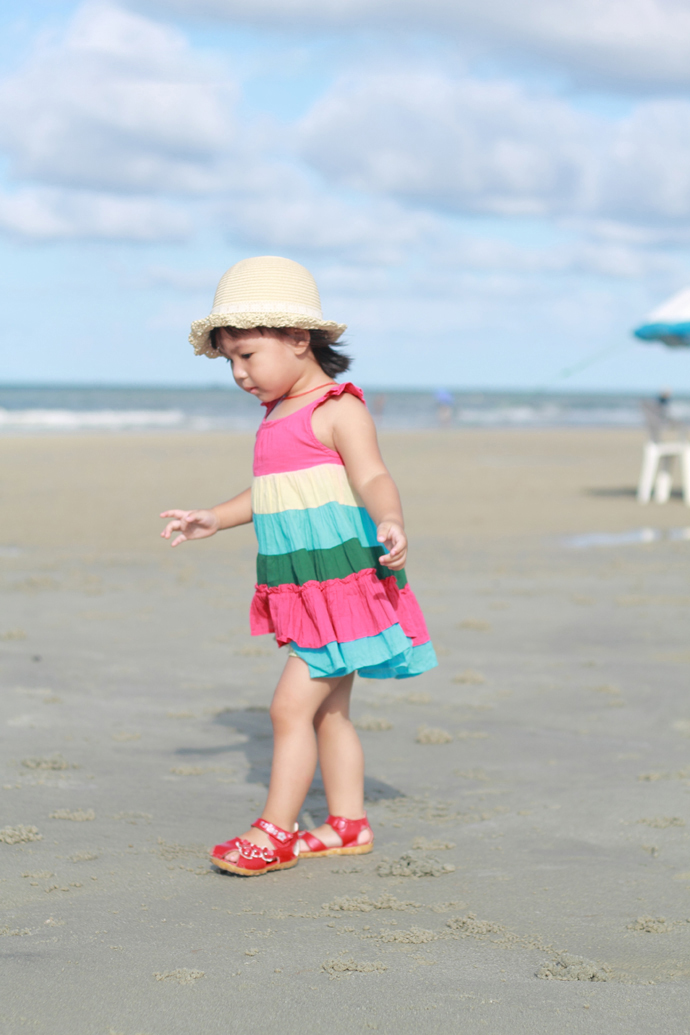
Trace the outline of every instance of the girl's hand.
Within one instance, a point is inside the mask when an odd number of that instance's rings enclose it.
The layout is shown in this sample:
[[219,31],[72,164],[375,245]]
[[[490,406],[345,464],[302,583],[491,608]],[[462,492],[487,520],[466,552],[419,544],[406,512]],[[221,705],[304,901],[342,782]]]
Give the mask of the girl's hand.
[[395,571],[402,569],[405,565],[407,550],[407,538],[401,525],[393,521],[384,521],[377,527],[377,542],[384,544],[388,552],[379,558],[381,564]]
[[175,547],[187,540],[205,538],[213,535],[219,530],[219,519],[213,510],[170,510],[161,513],[160,518],[173,518],[161,533],[161,537],[168,539],[175,530],[181,533],[172,541],[171,546]]

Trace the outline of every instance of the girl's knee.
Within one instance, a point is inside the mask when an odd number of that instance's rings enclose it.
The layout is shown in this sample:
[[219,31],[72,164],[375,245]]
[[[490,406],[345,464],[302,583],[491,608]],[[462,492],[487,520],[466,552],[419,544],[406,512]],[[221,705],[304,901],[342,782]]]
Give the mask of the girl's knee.
[[274,699],[271,704],[269,710],[269,716],[274,727],[283,723],[287,719],[288,710],[283,701]]
[[274,729],[287,727],[305,722],[311,721],[311,716],[303,704],[299,703],[295,699],[286,695],[284,696],[276,696],[270,706],[269,713]]

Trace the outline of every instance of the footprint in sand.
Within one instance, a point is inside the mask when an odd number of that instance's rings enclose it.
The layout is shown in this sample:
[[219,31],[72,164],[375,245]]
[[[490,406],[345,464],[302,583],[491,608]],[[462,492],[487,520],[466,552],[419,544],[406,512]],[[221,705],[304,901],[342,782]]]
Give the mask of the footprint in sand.
[[678,816],[670,817],[663,816],[661,817],[642,818],[636,821],[639,824],[643,824],[656,829],[666,829],[670,827],[685,827],[685,820]]
[[430,694],[423,692],[413,692],[405,695],[400,699],[405,702],[416,705],[427,705],[432,703],[433,699]]
[[456,843],[452,842],[439,840],[429,840],[423,836],[414,838],[412,845],[413,849],[431,851],[446,850],[450,850],[456,847]]
[[205,972],[186,968],[179,968],[166,972],[157,972],[153,975],[157,981],[173,981],[182,985],[190,985],[201,978],[205,977]]
[[458,624],[458,628],[462,630],[476,631],[481,632],[486,632],[490,631],[492,627],[490,623],[484,620],[469,618],[462,621]]
[[472,669],[467,669],[452,678],[452,682],[457,684],[478,685],[484,684],[487,682],[486,678],[482,673]]

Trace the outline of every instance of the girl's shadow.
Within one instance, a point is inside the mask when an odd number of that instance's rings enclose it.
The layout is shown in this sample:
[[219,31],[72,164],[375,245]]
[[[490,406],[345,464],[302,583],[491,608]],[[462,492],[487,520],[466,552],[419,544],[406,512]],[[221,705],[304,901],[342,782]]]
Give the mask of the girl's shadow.
[[[267,707],[251,707],[243,709],[226,709],[217,714],[214,721],[218,725],[228,727],[247,738],[246,742],[206,748],[178,748],[175,753],[183,757],[200,756],[206,757],[240,751],[245,757],[250,767],[245,782],[267,787],[269,782],[273,742],[272,728]],[[404,792],[378,779],[365,776],[365,801],[369,802],[405,797]],[[328,814],[321,776],[318,770],[306,799],[304,807],[315,815]]]

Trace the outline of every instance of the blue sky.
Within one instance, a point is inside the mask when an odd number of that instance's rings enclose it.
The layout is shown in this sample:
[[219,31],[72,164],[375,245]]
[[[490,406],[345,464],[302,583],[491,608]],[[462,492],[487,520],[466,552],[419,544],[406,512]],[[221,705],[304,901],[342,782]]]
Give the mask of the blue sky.
[[0,240],[2,323],[0,382],[209,384],[227,381],[226,366],[194,356],[186,340],[190,321],[207,314],[221,272],[247,255],[281,254],[302,262],[316,275],[326,317],[347,323],[355,378],[368,385],[654,390],[661,385],[690,391],[690,353],[634,344],[629,332],[651,308],[690,282],[690,7],[682,0],[357,0],[130,0],[126,3],[7,1],[0,12]]

